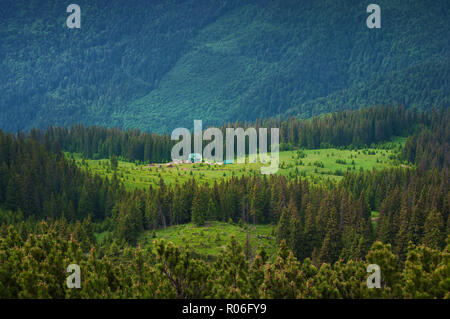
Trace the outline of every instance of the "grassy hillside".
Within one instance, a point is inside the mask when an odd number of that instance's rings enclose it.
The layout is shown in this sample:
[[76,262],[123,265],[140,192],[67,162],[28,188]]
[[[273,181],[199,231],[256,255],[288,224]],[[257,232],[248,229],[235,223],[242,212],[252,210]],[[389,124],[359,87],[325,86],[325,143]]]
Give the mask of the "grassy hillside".
[[182,225],[172,226],[165,229],[159,229],[155,231],[148,231],[143,233],[139,240],[139,244],[144,247],[152,245],[154,240],[163,240],[172,242],[180,247],[189,248],[200,257],[210,261],[215,260],[219,252],[221,252],[229,241],[232,235],[241,243],[242,247],[246,247],[247,237],[248,239],[248,251],[250,256],[253,255],[258,248],[263,248],[272,258],[275,254],[277,249],[274,232],[275,226],[269,225],[246,226],[244,227],[232,224],[220,222],[213,222],[203,227],[197,227],[191,223]]
[[382,29],[370,30],[365,26],[367,2],[348,0],[336,2],[331,0],[303,1],[294,0],[236,1],[215,0],[209,1],[182,0],[170,1],[131,1],[81,0],[77,2],[82,10],[82,28],[70,31],[65,25],[65,3],[50,3],[44,0],[15,1],[3,0],[0,23],[0,128],[13,131],[39,126],[66,125],[74,123],[95,124],[169,132],[178,127],[192,127],[192,119],[203,119],[205,125],[220,125],[225,121],[246,120],[287,114],[304,117],[343,108],[356,108],[378,104],[404,104],[408,107],[448,106],[450,102],[448,80],[450,72],[450,41],[447,33],[450,28],[450,3],[446,0],[434,1],[432,7],[425,1],[377,1],[382,9]]
[[[398,138],[379,149],[372,148],[353,150],[329,148],[330,149],[302,150],[280,152],[280,166],[277,173],[289,177],[293,177],[297,174],[318,181],[325,179],[339,180],[348,171],[379,169],[401,165],[395,159],[400,146],[404,145],[406,138]],[[171,184],[177,181],[182,183],[194,177],[199,183],[207,183],[212,184],[215,180],[223,178],[227,179],[232,177],[253,174],[260,174],[261,164],[248,164],[210,165],[205,163],[176,165],[169,167],[165,164],[154,164],[154,166],[123,161],[118,161],[117,177],[124,182],[127,189],[144,188],[158,185],[161,177],[165,183]],[[108,159],[96,160],[83,160],[79,154],[73,154],[79,165],[97,174],[111,178],[114,172]]]

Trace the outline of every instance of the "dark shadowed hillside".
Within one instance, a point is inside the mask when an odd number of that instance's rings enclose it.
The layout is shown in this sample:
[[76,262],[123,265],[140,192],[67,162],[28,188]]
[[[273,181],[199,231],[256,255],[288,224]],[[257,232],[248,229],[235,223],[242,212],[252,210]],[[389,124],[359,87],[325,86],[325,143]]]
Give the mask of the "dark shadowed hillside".
[[192,119],[202,119],[209,124],[222,124],[228,120],[247,120],[278,115],[309,116],[338,109],[363,107],[374,104],[403,104],[407,107],[449,106],[450,102],[449,76],[450,70],[450,21],[450,4],[448,0],[428,1],[377,1],[382,10],[382,29],[366,28],[366,6],[371,2],[322,0],[312,1],[199,1],[195,0],[153,1],[136,0],[132,1],[76,0],[82,11],[82,29],[68,29],[65,24],[67,3],[42,0],[2,0],[0,14],[0,128],[12,131],[52,125],[67,125],[75,123],[107,125],[158,131],[170,131],[179,126],[192,127]]

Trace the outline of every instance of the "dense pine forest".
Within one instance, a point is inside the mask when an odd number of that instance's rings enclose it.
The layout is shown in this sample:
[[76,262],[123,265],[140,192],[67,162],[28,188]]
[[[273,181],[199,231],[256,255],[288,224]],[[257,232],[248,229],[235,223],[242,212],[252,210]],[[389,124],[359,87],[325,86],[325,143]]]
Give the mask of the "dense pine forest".
[[[111,179],[103,178],[80,168],[67,152],[81,152],[85,158],[109,158],[113,171],[116,158],[152,163],[167,161],[171,146],[170,136],[137,131],[78,126],[67,129],[56,127],[16,134],[0,132],[0,298],[285,298],[450,298],[450,288],[450,223],[449,156],[450,112],[447,108],[420,112],[399,107],[380,107],[352,111],[341,111],[306,120],[257,120],[255,125],[280,126],[282,147],[295,149],[328,147],[357,148],[388,141],[394,136],[409,136],[398,158],[399,162],[408,164],[389,169],[348,172],[340,180],[314,183],[298,174],[292,177],[253,174],[201,184],[193,178],[186,182],[169,185],[161,178],[158,186],[145,189],[126,190],[114,173]],[[270,257],[264,248],[252,246],[249,240],[243,245],[234,238],[228,239],[226,247],[214,260],[207,260],[190,250],[156,238],[148,246],[142,247],[138,238],[144,233],[188,223],[206,229],[214,220],[236,225],[247,231],[258,225],[274,225],[278,253]],[[82,289],[67,289],[65,268],[72,263],[79,264],[83,272]],[[367,264],[378,264],[382,271],[382,289],[367,289]],[[102,241],[97,236],[98,232],[106,234]]]

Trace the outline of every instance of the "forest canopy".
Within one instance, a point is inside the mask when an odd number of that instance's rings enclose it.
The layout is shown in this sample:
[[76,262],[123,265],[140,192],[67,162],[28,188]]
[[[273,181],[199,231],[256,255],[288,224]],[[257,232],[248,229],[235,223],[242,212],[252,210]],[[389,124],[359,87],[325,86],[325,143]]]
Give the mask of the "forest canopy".
[[368,29],[365,24],[367,3],[348,0],[338,2],[330,0],[310,1],[285,0],[251,1],[220,0],[134,1],[81,0],[77,2],[83,12],[81,29],[68,29],[65,25],[67,3],[42,0],[3,0],[0,25],[0,129],[14,132],[53,125],[66,127],[78,124],[138,129],[168,134],[177,127],[189,127],[194,119],[202,119],[206,125],[220,126],[226,121],[253,121],[259,118],[294,116],[304,118],[332,111],[382,105],[398,105],[423,109],[448,106],[450,102],[449,78],[450,74],[450,41],[448,36],[450,9],[447,0],[433,1],[433,6],[423,1],[377,1],[382,9],[382,29]]

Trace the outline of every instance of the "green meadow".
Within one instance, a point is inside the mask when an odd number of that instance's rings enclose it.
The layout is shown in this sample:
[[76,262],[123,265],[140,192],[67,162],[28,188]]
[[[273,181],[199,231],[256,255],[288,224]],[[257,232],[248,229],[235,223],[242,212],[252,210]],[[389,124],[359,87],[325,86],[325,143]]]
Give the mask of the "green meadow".
[[191,223],[182,225],[178,225],[152,231],[147,231],[142,234],[138,242],[143,247],[149,247],[153,245],[153,241],[162,239],[168,242],[172,242],[178,246],[190,250],[199,257],[212,262],[217,256],[226,246],[233,235],[249,255],[253,256],[258,248],[263,248],[270,257],[275,256],[277,248],[273,225],[247,225],[243,227],[238,225],[221,222],[211,222],[205,226],[199,227]]
[[[398,138],[393,141],[382,145],[376,148],[367,148],[354,150],[331,148],[324,149],[284,151],[280,153],[280,163],[278,173],[290,178],[300,176],[309,178],[315,182],[328,179],[338,181],[347,171],[356,172],[363,170],[381,169],[403,165],[396,159],[399,149],[405,142],[405,138]],[[160,178],[163,178],[166,184],[172,184],[176,181],[182,183],[194,177],[200,183],[212,183],[216,180],[247,175],[260,174],[261,163],[251,164],[247,163],[243,164],[212,165],[204,163],[190,164],[180,164],[169,167],[167,163],[155,164],[147,164],[135,163],[118,160],[117,176],[129,190],[137,188],[146,188],[158,185]],[[82,158],[81,154],[67,154],[67,156],[74,156],[78,164],[82,167],[101,176],[111,178],[115,172],[111,167],[109,159],[91,160]]]

